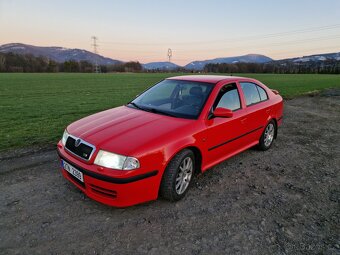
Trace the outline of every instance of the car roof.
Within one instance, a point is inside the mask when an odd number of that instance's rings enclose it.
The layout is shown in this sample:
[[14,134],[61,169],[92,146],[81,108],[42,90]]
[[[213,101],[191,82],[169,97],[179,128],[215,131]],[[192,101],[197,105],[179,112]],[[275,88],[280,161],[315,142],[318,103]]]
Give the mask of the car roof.
[[214,75],[182,75],[184,76],[180,76],[170,77],[166,79],[176,80],[193,81],[200,82],[213,83],[215,84],[220,81],[234,81],[240,79],[246,79],[248,78],[233,76]]

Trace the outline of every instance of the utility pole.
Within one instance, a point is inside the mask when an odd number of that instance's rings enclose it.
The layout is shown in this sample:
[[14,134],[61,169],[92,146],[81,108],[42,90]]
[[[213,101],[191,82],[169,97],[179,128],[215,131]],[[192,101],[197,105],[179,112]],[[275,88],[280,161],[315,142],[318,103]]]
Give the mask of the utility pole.
[[[91,39],[93,40],[93,44],[90,45],[93,46],[93,50],[94,54],[98,54],[98,50],[97,49],[98,46],[97,42],[98,38],[96,36],[92,36]],[[96,73],[100,73],[101,72],[100,67],[98,64],[97,60],[95,60],[94,72]]]
[[171,62],[172,52],[172,51],[169,47],[168,49],[167,55],[168,57],[168,62]]

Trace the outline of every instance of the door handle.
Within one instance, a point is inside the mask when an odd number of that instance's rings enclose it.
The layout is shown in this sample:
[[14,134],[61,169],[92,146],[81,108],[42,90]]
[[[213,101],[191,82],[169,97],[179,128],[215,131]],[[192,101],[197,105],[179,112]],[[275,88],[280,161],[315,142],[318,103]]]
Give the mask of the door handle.
[[243,118],[242,120],[241,118],[241,123],[244,124],[244,123],[247,119],[248,118]]
[[266,112],[266,113],[270,113],[271,109],[267,109]]

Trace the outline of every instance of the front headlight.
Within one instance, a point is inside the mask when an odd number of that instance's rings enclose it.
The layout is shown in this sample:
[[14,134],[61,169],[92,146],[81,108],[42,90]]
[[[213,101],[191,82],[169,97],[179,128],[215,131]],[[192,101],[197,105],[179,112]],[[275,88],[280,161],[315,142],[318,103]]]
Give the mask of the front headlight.
[[65,146],[67,139],[69,135],[69,134],[66,130],[65,128],[65,130],[62,137],[61,141],[63,146]]
[[97,165],[109,168],[121,170],[131,170],[139,168],[140,166],[138,159],[117,154],[111,153],[106,151],[100,150],[98,153],[94,162]]

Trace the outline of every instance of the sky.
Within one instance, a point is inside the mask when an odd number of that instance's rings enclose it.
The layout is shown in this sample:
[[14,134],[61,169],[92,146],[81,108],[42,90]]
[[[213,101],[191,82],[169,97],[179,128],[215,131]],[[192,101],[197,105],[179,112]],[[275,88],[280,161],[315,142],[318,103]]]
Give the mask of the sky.
[[8,43],[24,43],[39,46],[60,46],[70,48],[78,48],[92,51],[91,36],[98,36],[98,52],[104,56],[124,61],[139,61],[143,63],[158,61],[166,61],[168,48],[172,48],[172,57],[171,61],[177,64],[184,65],[194,60],[200,60],[249,54],[261,54],[277,59],[307,55],[340,51],[340,0],[171,0],[65,0],[0,0],[0,45]]

